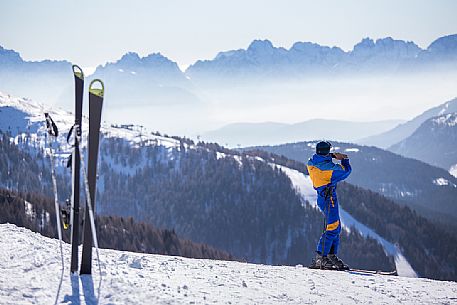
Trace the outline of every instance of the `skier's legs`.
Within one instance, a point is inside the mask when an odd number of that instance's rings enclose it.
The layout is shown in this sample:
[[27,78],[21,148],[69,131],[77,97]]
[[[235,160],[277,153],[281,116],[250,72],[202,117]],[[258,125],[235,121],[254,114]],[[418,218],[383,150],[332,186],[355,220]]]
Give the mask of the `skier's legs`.
[[[334,230],[329,230],[323,233],[317,245],[317,252],[322,255],[325,256],[329,253],[331,248],[338,250],[339,237],[340,229],[341,231],[340,226]],[[325,239],[325,249],[321,249],[324,243],[324,237]]]
[[329,254],[335,254],[335,256],[338,252],[340,238],[340,234],[338,233],[336,237],[334,239],[331,247],[329,251]]

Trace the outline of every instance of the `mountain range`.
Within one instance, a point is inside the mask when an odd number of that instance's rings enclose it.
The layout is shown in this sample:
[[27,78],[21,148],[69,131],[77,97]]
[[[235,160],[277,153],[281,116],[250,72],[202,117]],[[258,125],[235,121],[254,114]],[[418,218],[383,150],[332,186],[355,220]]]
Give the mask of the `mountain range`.
[[270,122],[260,123],[236,123],[227,125],[219,129],[201,134],[201,138],[206,141],[221,143],[229,147],[261,145],[271,145],[301,141],[305,140],[326,139],[354,142],[370,135],[374,135],[382,131],[387,131],[404,122],[400,120],[391,120],[372,122],[355,122],[335,120],[316,119],[292,124]]
[[[136,122],[153,130],[162,130],[177,134],[194,135],[226,125],[231,122],[274,121],[289,121],[300,122],[308,118],[337,118],[341,120],[376,121],[393,118],[393,114],[377,119],[375,115],[395,104],[398,99],[388,94],[394,90],[402,90],[408,99],[417,91],[408,90],[407,84],[426,89],[431,85],[440,97],[451,94],[451,84],[457,70],[457,34],[437,38],[427,49],[421,49],[413,42],[393,39],[389,37],[375,40],[368,38],[364,39],[349,51],[308,42],[296,42],[291,48],[275,47],[269,40],[254,40],[247,48],[220,52],[214,59],[198,61],[182,72],[176,62],[159,53],[155,53],[142,57],[133,52],[129,52],[116,61],[99,65],[93,74],[86,79],[86,87],[93,78],[102,78],[105,82],[107,99],[112,104],[106,115],[110,121],[121,123]],[[67,61],[24,61],[17,52],[0,47],[0,90],[72,110],[72,81],[71,64]],[[344,104],[348,114],[361,109],[368,111],[363,118],[346,118],[340,114],[330,115],[332,109]],[[148,113],[156,114],[153,121]],[[367,96],[361,101],[360,96]],[[439,98],[432,94],[431,98]],[[251,114],[256,113],[255,119]]]
[[454,69],[457,65],[457,35],[450,35],[436,39],[426,50],[422,49],[413,42],[400,40],[395,40],[390,37],[374,40],[366,38],[354,46],[353,50],[346,52],[337,47],[328,47],[309,42],[297,42],[289,49],[274,46],[269,40],[254,40],[246,50],[243,49],[221,52],[212,60],[199,60],[185,71],[193,80],[214,83],[214,78],[231,79],[240,78],[241,83],[245,77],[283,78],[281,77],[293,78],[299,76],[306,76],[315,77],[323,74],[350,73],[409,72],[413,70],[427,69],[427,65],[439,63],[446,69]]

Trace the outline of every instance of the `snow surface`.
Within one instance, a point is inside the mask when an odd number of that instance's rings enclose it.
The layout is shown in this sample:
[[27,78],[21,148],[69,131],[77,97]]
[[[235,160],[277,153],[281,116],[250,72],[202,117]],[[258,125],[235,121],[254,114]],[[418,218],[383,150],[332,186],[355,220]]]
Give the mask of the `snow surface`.
[[278,167],[288,176],[291,181],[293,186],[302,197],[306,201],[311,205],[317,209],[317,194],[313,187],[311,179],[309,176],[302,173],[297,170],[294,170],[283,166],[273,165]]
[[450,113],[448,114],[442,115],[432,120],[435,124],[442,125],[446,125],[450,127],[453,127],[457,125],[457,114],[455,113]]
[[449,173],[455,177],[457,177],[457,164],[454,164],[456,165],[451,166],[449,170]]
[[447,186],[449,185],[456,188],[457,186],[457,185],[442,177],[438,178],[433,180],[433,184],[437,185],[438,186]]
[[[340,218],[343,229],[349,231],[353,228],[360,232],[364,236],[368,236],[377,240],[383,247],[385,252],[389,255],[394,257],[397,271],[400,276],[411,277],[417,277],[417,274],[397,246],[387,241],[373,230],[358,221],[347,212],[340,206],[339,213],[340,211]],[[283,166],[279,166],[284,173],[289,177],[293,185],[306,201],[314,207],[317,208],[317,194],[313,187],[310,177],[298,171]]]
[[454,304],[457,300],[457,283],[425,279],[375,275],[363,275],[332,271],[310,270],[299,265],[294,267],[261,265],[235,262],[186,258],[101,249],[100,256],[102,263],[102,276],[97,272],[98,264],[93,267],[94,275],[70,276],[69,268],[70,260],[70,245],[64,243],[65,269],[62,274],[58,240],[48,238],[11,224],[0,224],[0,304],[16,304],[274,304],[370,304]]
[[358,148],[349,148],[345,149],[345,152],[358,152],[361,150]]
[[[74,114],[65,110],[53,108],[47,105],[25,98],[19,98],[0,92],[0,111],[2,114],[2,120],[0,120],[0,130],[6,131],[10,130],[13,136],[13,140],[16,144],[20,143],[19,138],[25,140],[27,136],[26,131],[30,136],[34,145],[39,148],[46,148],[46,133],[44,113],[48,112],[55,122],[59,130],[58,145],[61,150],[58,158],[66,159],[72,150],[71,146],[66,142],[66,135],[74,123]],[[163,146],[171,150],[180,147],[180,141],[172,138],[154,135],[141,126],[131,124],[127,125],[113,125],[102,121],[101,131],[106,138],[120,138],[124,139],[133,145],[158,145]],[[83,116],[82,121],[82,148],[86,147],[88,128],[88,117]]]

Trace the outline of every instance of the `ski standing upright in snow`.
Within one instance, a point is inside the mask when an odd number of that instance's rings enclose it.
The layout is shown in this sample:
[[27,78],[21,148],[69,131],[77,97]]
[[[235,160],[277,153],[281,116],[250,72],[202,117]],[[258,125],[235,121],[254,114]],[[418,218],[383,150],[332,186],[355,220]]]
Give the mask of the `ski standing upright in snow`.
[[[74,137],[74,144],[72,156],[72,186],[71,209],[71,242],[72,246],[71,259],[71,273],[74,273],[78,271],[78,247],[80,238],[79,229],[80,196],[80,164],[81,162],[79,146],[79,141],[82,131],[81,125],[82,121],[83,92],[84,88],[84,75],[82,69],[76,65],[72,65],[75,83],[75,123],[72,129],[76,134]],[[70,130],[69,137],[71,132]]]
[[[88,152],[87,179],[90,198],[87,200],[83,233],[83,247],[80,274],[91,274],[92,262],[92,253],[93,235],[91,221],[93,221],[93,214],[95,210],[96,181],[97,173],[97,166],[99,147],[101,117],[103,104],[104,90],[104,86],[102,80],[95,79],[90,83],[89,90],[89,124],[88,147]],[[101,88],[96,88],[93,86],[97,83],[101,84]]]

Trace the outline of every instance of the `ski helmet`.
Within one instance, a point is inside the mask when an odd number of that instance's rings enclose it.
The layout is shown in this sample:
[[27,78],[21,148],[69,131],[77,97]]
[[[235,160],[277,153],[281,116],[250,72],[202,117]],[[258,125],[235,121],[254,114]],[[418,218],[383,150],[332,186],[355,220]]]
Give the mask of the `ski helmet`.
[[326,141],[322,141],[318,143],[317,142],[316,149],[316,153],[319,155],[325,155],[329,154],[330,150],[332,146],[330,142]]

